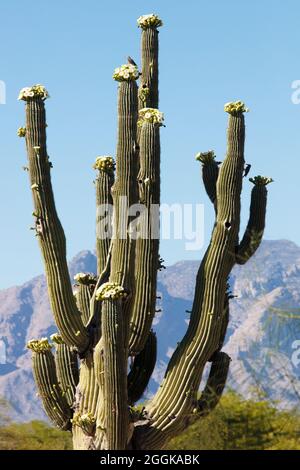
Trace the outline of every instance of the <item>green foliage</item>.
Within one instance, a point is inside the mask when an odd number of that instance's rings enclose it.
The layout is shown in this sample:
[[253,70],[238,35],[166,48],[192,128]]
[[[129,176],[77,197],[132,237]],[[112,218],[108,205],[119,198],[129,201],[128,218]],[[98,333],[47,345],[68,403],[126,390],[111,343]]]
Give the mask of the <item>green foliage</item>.
[[50,426],[43,422],[37,421],[31,421],[33,422],[22,424],[10,424],[0,428],[0,450],[7,450],[71,450],[72,446],[71,433],[60,431]]
[[[183,433],[170,441],[166,448],[172,450],[279,450],[283,449],[292,450],[300,450],[300,415],[293,412],[280,411],[267,401],[244,400],[234,392],[229,392],[222,398],[218,407],[204,419],[199,420],[192,425]],[[40,421],[32,421],[31,423],[19,424],[14,423],[0,427],[0,450],[72,450],[71,433],[62,432]]]
[[222,450],[278,450],[282,449],[295,450],[300,450],[300,415],[293,412],[279,411],[269,402],[265,400],[256,401],[252,400],[244,400],[234,392],[228,392],[221,400],[219,406],[207,417],[194,423],[184,433],[170,441],[167,448],[171,450],[211,450],[215,449]]

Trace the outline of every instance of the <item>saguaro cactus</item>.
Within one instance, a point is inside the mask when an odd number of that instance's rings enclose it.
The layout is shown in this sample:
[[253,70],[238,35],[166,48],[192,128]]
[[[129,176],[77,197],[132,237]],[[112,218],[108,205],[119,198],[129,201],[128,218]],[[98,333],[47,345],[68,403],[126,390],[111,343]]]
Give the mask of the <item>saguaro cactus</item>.
[[[253,255],[261,240],[265,223],[267,191],[266,186],[271,180],[260,176],[251,179],[253,186],[249,221],[245,234],[239,244],[240,200],[244,170],[245,104],[239,101],[224,106],[229,116],[226,157],[223,163],[216,162],[214,152],[199,153],[196,157],[201,163],[204,184],[215,210],[216,218],[210,243],[197,274],[194,300],[189,325],[185,335],[172,356],[164,378],[155,396],[141,410],[134,405],[142,397],[155,366],[156,354],[156,336],[150,328],[155,314],[157,270],[161,268],[158,239],[160,191],[160,128],[163,124],[163,115],[158,109],[158,28],[163,22],[155,15],[144,15],[137,20],[142,32],[141,74],[132,61],[116,69],[113,77],[119,83],[118,100],[118,137],[116,162],[109,156],[98,157],[94,165],[96,172],[97,235],[96,239],[97,273],[79,273],[75,276],[76,288],[74,293],[67,268],[65,236],[56,211],[50,176],[52,166],[47,155],[45,101],[49,94],[41,84],[21,90],[19,98],[26,102],[26,126],[18,129],[18,135],[26,139],[29,174],[34,206],[35,229],[44,260],[50,301],[58,331],[49,341],[45,338],[30,341],[27,346],[32,350],[34,376],[45,409],[52,422],[62,429],[73,431],[74,449],[158,449],[165,445],[168,439],[183,429],[192,421],[205,415],[217,404],[225,385],[230,359],[222,350],[229,318],[229,301],[232,296],[229,290],[228,278],[235,263],[243,264]],[[198,399],[198,391],[204,367],[211,362],[210,374],[202,395]],[[113,203],[112,238],[110,231],[111,221],[106,212]],[[137,209],[141,214],[137,218],[132,208]]]

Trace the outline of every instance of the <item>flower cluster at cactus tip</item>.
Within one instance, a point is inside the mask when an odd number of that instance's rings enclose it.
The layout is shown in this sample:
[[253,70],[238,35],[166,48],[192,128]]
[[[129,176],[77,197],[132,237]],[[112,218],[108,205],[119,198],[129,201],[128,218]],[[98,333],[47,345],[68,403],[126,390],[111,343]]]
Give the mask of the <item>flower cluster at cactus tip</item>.
[[211,162],[214,161],[216,156],[213,150],[210,150],[206,152],[200,152],[196,154],[195,158],[196,160],[202,162],[200,163],[206,164]]
[[227,112],[227,113],[235,116],[241,114],[245,112],[249,112],[249,108],[246,107],[244,102],[240,101],[235,101],[237,102],[230,102],[225,104],[224,107],[224,111]]
[[274,181],[273,179],[269,177],[266,177],[259,175],[253,178],[249,178],[249,181],[255,185],[260,186],[265,186],[273,182]]
[[51,335],[50,338],[52,342],[58,345],[59,344],[64,344],[64,342],[60,334],[59,333],[55,333]]
[[88,273],[84,273],[80,272],[81,273],[77,273],[74,277],[74,279],[78,284],[87,285],[94,284],[96,283],[96,279],[94,275]]
[[163,126],[164,120],[164,114],[157,109],[153,108],[142,108],[139,112],[138,126],[142,126],[144,122],[152,123],[155,124],[159,126]]
[[116,283],[105,282],[97,291],[96,294],[96,300],[100,301],[101,300],[106,300],[111,299],[115,300],[118,299],[125,298],[128,296],[128,292],[121,286]]
[[18,100],[29,101],[34,98],[38,98],[42,100],[47,100],[45,99],[49,98],[49,94],[45,87],[44,86],[40,84],[36,84],[31,87],[28,87],[22,88],[19,94]]
[[113,157],[109,156],[98,156],[95,161],[93,168],[97,170],[102,171],[109,173],[113,173],[113,172],[115,168],[115,163]]
[[139,27],[144,30],[148,28],[156,28],[164,25],[161,19],[156,15],[152,13],[152,14],[143,15],[141,16],[137,19],[138,27]]
[[114,70],[113,79],[120,82],[125,81],[136,80],[139,78],[140,74],[138,69],[137,66],[130,64],[124,64]]
[[27,344],[27,348],[37,353],[43,353],[51,350],[52,346],[46,337],[45,337],[38,340],[39,339],[34,339],[30,340]]

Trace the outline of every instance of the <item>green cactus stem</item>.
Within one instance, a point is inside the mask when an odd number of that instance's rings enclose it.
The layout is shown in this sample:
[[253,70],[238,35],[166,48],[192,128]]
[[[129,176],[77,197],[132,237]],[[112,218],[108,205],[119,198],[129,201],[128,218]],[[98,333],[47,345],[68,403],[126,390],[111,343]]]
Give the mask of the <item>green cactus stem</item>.
[[[245,128],[243,112],[229,114],[229,120],[227,136],[227,154],[220,170],[217,185],[217,202],[218,210],[210,244],[199,269],[196,281],[195,296],[188,330],[170,360],[162,385],[146,409],[151,421],[151,426],[136,428],[136,437],[139,442],[143,441],[144,448],[159,448],[171,436],[185,428],[184,417],[191,412],[195,393],[198,389],[204,367],[209,359],[218,348],[222,324],[222,316],[228,276],[235,262],[234,249],[237,242],[240,220],[240,197],[242,185],[244,162],[244,150]],[[172,422],[167,418],[172,415]]]
[[162,22],[157,15],[144,15],[138,19],[138,25],[142,28],[141,43],[142,69],[139,90],[139,109],[146,108],[144,107],[158,108],[159,103],[158,82],[158,27],[162,26]]
[[[130,219],[124,224],[124,210],[122,206],[125,196],[128,207],[137,202],[137,165],[136,156],[138,96],[136,82],[131,78],[120,82],[118,96],[118,138],[116,164],[116,179],[112,188],[112,194],[114,207],[113,234],[109,283],[100,293],[100,299],[103,295],[102,308],[102,330],[104,354],[104,408],[106,435],[107,444],[109,449],[124,449],[126,445],[129,426],[127,387],[127,367],[129,320],[129,311],[130,301],[123,301],[134,288],[134,280],[131,274],[134,268],[134,256],[135,244],[128,232]],[[124,225],[126,230],[124,235]]]
[[112,206],[113,201],[112,200],[111,189],[114,182],[114,174],[115,164],[113,158],[109,156],[104,156],[100,157],[98,156],[94,165],[94,169],[98,170],[98,175],[95,182],[96,190],[96,244],[97,266],[97,270],[98,276],[102,272],[105,266],[109,251],[111,235],[111,216],[110,209]]
[[28,348],[32,350],[33,372],[39,395],[41,397],[45,411],[53,423],[62,430],[70,430],[72,413],[65,395],[61,389],[57,377],[54,357],[51,351],[51,346],[45,337],[40,340],[31,340],[27,345]]
[[70,347],[75,346],[80,350],[85,350],[88,346],[88,336],[84,326],[73,295],[66,259],[66,244],[64,232],[57,215],[52,188],[46,145],[46,124],[44,100],[48,93],[38,84],[28,91],[20,93],[21,99],[26,100],[26,141],[29,166],[29,170],[34,206],[34,211],[40,215],[37,228],[39,234],[38,238],[44,260],[50,301],[56,323],[64,340]]
[[267,201],[267,190],[266,186],[273,181],[271,178],[257,176],[249,180],[254,184],[251,194],[250,214],[248,223],[243,237],[237,249],[236,258],[236,262],[241,265],[246,263],[251,256],[255,253],[261,242],[265,226],[265,222]]
[[[96,418],[99,404],[99,400],[102,396],[100,392],[98,383],[96,378],[95,365],[92,352],[89,352],[81,362],[79,382],[76,388],[74,407],[74,413],[78,416],[89,414]],[[76,449],[91,449],[93,439],[96,432],[96,427],[89,428],[88,434],[87,429],[73,424],[73,444]]]
[[[163,25],[162,21],[155,13],[138,17],[138,26],[142,29],[141,42],[141,55],[142,69],[138,95],[138,102],[139,114],[137,134],[139,158],[138,184],[139,188],[139,202],[146,206],[146,212],[141,217],[142,222],[149,237],[145,238],[139,237],[136,242],[135,263],[134,273],[135,283],[131,305],[130,321],[131,325],[129,346],[130,354],[134,355],[143,350],[148,336],[155,313],[155,303],[157,271],[156,260],[158,259],[159,239],[158,234],[154,234],[155,229],[159,229],[159,214],[153,211],[154,204],[160,204],[160,153],[159,126],[163,125],[164,116],[158,109],[159,102],[158,79],[158,59],[159,49],[157,28]],[[150,144],[151,150],[146,147]],[[151,239],[151,233],[155,236]]]
[[114,282],[128,289],[132,282],[130,274],[133,264],[134,246],[134,242],[129,239],[127,220],[124,225],[124,213],[127,207],[131,206],[137,202],[137,172],[136,149],[137,123],[137,87],[136,82],[132,80],[120,82],[118,96],[118,137],[116,167],[116,179],[112,187],[112,193],[114,209],[114,238],[112,246],[110,282]]
[[104,408],[106,435],[108,449],[113,450],[121,450],[126,448],[129,424],[127,389],[127,358],[128,352],[126,346],[126,340],[125,336],[127,328],[125,324],[126,320],[122,303],[122,299],[116,299],[103,300],[102,315],[102,332],[103,338],[104,360],[103,374],[104,382],[104,395],[105,397]]
[[[228,325],[229,321],[229,311],[230,313],[229,304],[229,300],[234,296],[232,296],[230,291],[229,290],[229,285],[227,285],[227,290],[225,294],[223,311],[220,320],[221,324],[220,331],[220,336],[219,343],[218,347],[216,351],[218,352],[222,349],[225,339]],[[214,353],[212,357],[214,357]]]
[[56,348],[55,357],[55,362],[58,380],[60,385],[61,389],[65,396],[69,407],[73,407],[76,388],[79,381],[79,376],[78,361],[76,351],[68,346],[64,343],[61,336],[57,334],[53,334],[50,338],[53,343],[55,343]]
[[157,351],[157,341],[156,336],[154,332],[150,331],[144,348],[135,358],[131,369],[128,375],[128,401],[130,405],[132,405],[142,398],[143,395],[148,384],[152,374],[156,363]]
[[202,393],[200,398],[197,403],[197,406],[195,410],[193,410],[197,415],[203,417],[209,414],[218,404],[223,392],[226,382],[230,363],[231,359],[226,353],[222,352],[218,352],[215,356],[213,361],[211,367],[209,375],[206,386]]
[[215,153],[211,150],[207,152],[201,152],[196,155],[196,159],[202,163],[202,177],[205,188],[208,196],[211,202],[215,204],[216,200],[216,187],[219,171],[219,166],[215,159]]
[[87,326],[88,323],[90,319],[90,306],[91,298],[92,298],[90,286],[88,285],[79,284],[76,288],[74,292],[74,294],[76,301],[77,307],[79,310],[81,314],[84,325]]
[[145,209],[145,210],[140,216],[140,224],[139,226],[140,234],[136,241],[135,261],[135,290],[133,294],[131,317],[131,334],[129,346],[130,353],[134,355],[138,353],[143,349],[151,328],[155,312],[157,280],[157,260],[159,256],[159,212],[154,209],[158,209],[160,201],[160,144],[159,127],[161,121],[155,122],[151,122],[145,121],[142,126],[140,137],[140,168],[138,176],[139,192],[139,198]]

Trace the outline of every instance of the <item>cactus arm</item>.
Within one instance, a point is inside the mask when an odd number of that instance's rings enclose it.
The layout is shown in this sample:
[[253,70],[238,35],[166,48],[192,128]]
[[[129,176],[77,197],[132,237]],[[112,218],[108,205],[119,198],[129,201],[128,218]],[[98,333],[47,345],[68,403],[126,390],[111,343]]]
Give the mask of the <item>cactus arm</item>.
[[88,322],[90,317],[90,310],[91,292],[89,286],[80,284],[76,288],[75,294],[77,306],[81,314],[84,325],[87,325]]
[[69,276],[66,258],[66,244],[64,232],[56,212],[51,182],[49,161],[46,146],[46,125],[44,101],[38,97],[33,97],[26,101],[26,141],[29,165],[29,171],[34,204],[34,214],[36,218],[36,230],[45,265],[50,302],[57,326],[66,344],[70,346],[75,346],[80,350],[84,350],[88,345],[88,336],[76,305]]
[[154,369],[156,363],[157,351],[157,341],[156,336],[154,332],[150,331],[149,335],[145,344],[144,348],[134,359],[133,365],[128,375],[128,401],[130,405],[132,405],[142,398],[144,392],[148,384]]
[[76,387],[78,383],[79,379],[79,372],[78,368],[77,355],[75,351],[65,344],[59,344],[57,346],[55,358],[58,379],[61,385],[62,390],[65,392],[67,401],[70,407],[73,405]]
[[215,356],[212,362],[208,379],[205,387],[197,403],[197,407],[194,411],[196,412],[196,416],[200,416],[202,417],[208,415],[218,404],[224,390],[228,374],[231,359],[226,353],[222,352],[218,352]]
[[217,181],[219,173],[219,166],[215,159],[215,155],[213,151],[206,152],[201,152],[196,155],[196,159],[202,163],[202,177],[205,189],[209,198],[214,205],[216,202],[216,191]]
[[96,317],[101,317],[100,311],[101,309],[101,304],[96,298],[96,294],[98,289],[101,285],[109,280],[111,262],[112,242],[111,240],[110,242],[106,263],[103,270],[98,276],[97,282],[93,293],[90,300],[90,317],[89,321]]
[[109,251],[111,235],[111,222],[110,222],[112,203],[111,189],[114,182],[114,163],[112,157],[108,156],[103,157],[98,157],[93,167],[99,172],[95,181],[96,195],[96,245],[97,267],[98,276],[104,270]]
[[65,430],[70,430],[72,413],[66,397],[60,387],[57,377],[54,357],[51,351],[51,346],[45,338],[38,340],[33,340],[28,343],[27,346],[33,353],[32,357],[34,378],[37,386],[39,395],[42,400],[43,406],[50,420],[59,428]]
[[118,139],[116,165],[116,179],[112,188],[112,195],[114,207],[113,221],[114,239],[112,245],[110,282],[114,282],[128,288],[132,282],[130,274],[133,264],[134,244],[127,233],[128,225],[127,219],[124,223],[124,211],[137,202],[137,173],[136,150],[137,114],[137,86],[135,80],[129,80],[120,82],[118,97]]
[[135,257],[135,290],[133,296],[130,323],[131,334],[129,346],[130,353],[134,355],[138,353],[143,349],[149,333],[155,313],[157,277],[157,261],[159,257],[159,214],[160,192],[160,147],[159,126],[153,123],[145,122],[141,126],[140,141],[140,168],[138,176],[140,204],[142,203],[145,210],[140,217],[143,228],[144,234],[136,240]]
[[[139,171],[138,175],[139,195],[139,201],[146,210],[141,218],[148,236],[140,237],[136,240],[135,259],[135,284],[134,297],[132,301],[130,325],[130,337],[129,346],[130,354],[135,355],[142,351],[150,331],[155,312],[157,276],[157,265],[159,257],[159,215],[160,193],[160,146],[159,125],[152,123],[144,122],[141,112],[138,129],[139,153]],[[141,39],[141,54],[142,70],[139,91],[139,109],[148,108],[150,112],[157,110],[159,101],[158,82],[158,55],[159,51],[158,32],[157,28],[162,25],[162,21],[155,15],[150,14],[151,18],[144,16],[139,18],[138,23],[142,30]]]
[[104,394],[105,400],[104,405],[104,409],[106,436],[108,449],[113,450],[121,450],[126,448],[128,434],[129,420],[127,400],[127,349],[125,345],[126,341],[125,337],[126,329],[123,307],[121,300],[115,299],[103,300],[102,319],[102,329],[104,352],[104,362],[103,366],[104,374]]
[[269,178],[258,176],[249,180],[254,183],[251,195],[250,214],[248,224],[241,242],[238,247],[236,257],[236,262],[241,265],[245,264],[256,251],[260,244],[264,233],[266,212],[267,200],[267,184],[273,181]]
[[92,353],[89,351],[81,362],[80,369],[80,377],[79,382],[76,388],[74,409],[74,413],[72,421],[73,445],[75,449],[89,449],[95,435],[96,429],[96,419],[99,394],[99,388],[96,378],[93,357]]
[[158,84],[158,30],[154,27],[147,27],[143,29],[142,28],[141,43],[142,69],[139,90],[139,109],[147,107],[154,108],[158,108],[159,99]]
[[[125,199],[125,209],[137,202],[137,173],[136,150],[137,116],[138,99],[137,94],[137,86],[134,77],[120,81],[118,97],[118,138],[116,164],[116,179],[112,188],[112,195],[114,208],[113,221],[113,234],[109,283],[102,284],[97,291],[96,300],[102,300],[102,329],[104,372],[103,376],[105,429],[108,449],[124,449],[127,443],[129,423],[127,388],[127,369],[129,318],[129,299],[125,302],[121,302],[119,295],[125,299],[126,294],[134,289],[134,283],[131,274],[134,269],[134,241],[129,236],[128,229],[130,220],[124,219],[124,197]],[[114,76],[119,78],[118,69]]]
[[104,344],[103,335],[98,342],[94,350],[94,359],[95,375],[99,388],[98,402],[97,411],[97,425],[96,432],[94,440],[95,445],[97,449],[107,449],[106,432],[106,422],[104,404]]
[[65,395],[68,404],[71,408],[74,403],[74,399],[75,395],[76,387],[79,381],[79,376],[78,361],[76,351],[65,344],[62,339],[60,335],[56,334],[51,336],[51,340],[55,343],[56,348],[55,357],[55,362],[58,380],[62,391]]
[[[93,298],[99,279],[96,275],[89,273],[85,273],[81,272],[74,275],[74,280],[76,281],[74,295],[76,302],[78,308],[81,314],[84,325],[88,327],[91,320],[91,299]],[[90,344],[93,344],[93,339],[90,334],[90,330],[88,330],[90,338]]]
[[220,335],[218,347],[216,351],[218,352],[222,349],[225,339],[228,325],[229,321],[229,299],[233,297],[232,296],[231,293],[227,291],[225,294],[224,307],[222,313],[221,319]]
[[218,210],[210,244],[198,272],[196,283],[195,295],[190,322],[186,333],[170,360],[165,377],[159,390],[146,408],[152,424],[140,430],[137,425],[135,435],[144,448],[156,448],[161,446],[165,441],[185,427],[184,417],[192,411],[195,394],[198,389],[205,364],[218,348],[222,323],[220,314],[223,310],[228,276],[234,264],[235,258],[233,254],[238,234],[240,218],[240,197],[244,164],[244,142],[245,130],[243,113],[230,114],[227,137],[227,154],[219,175],[217,185],[217,198]]

